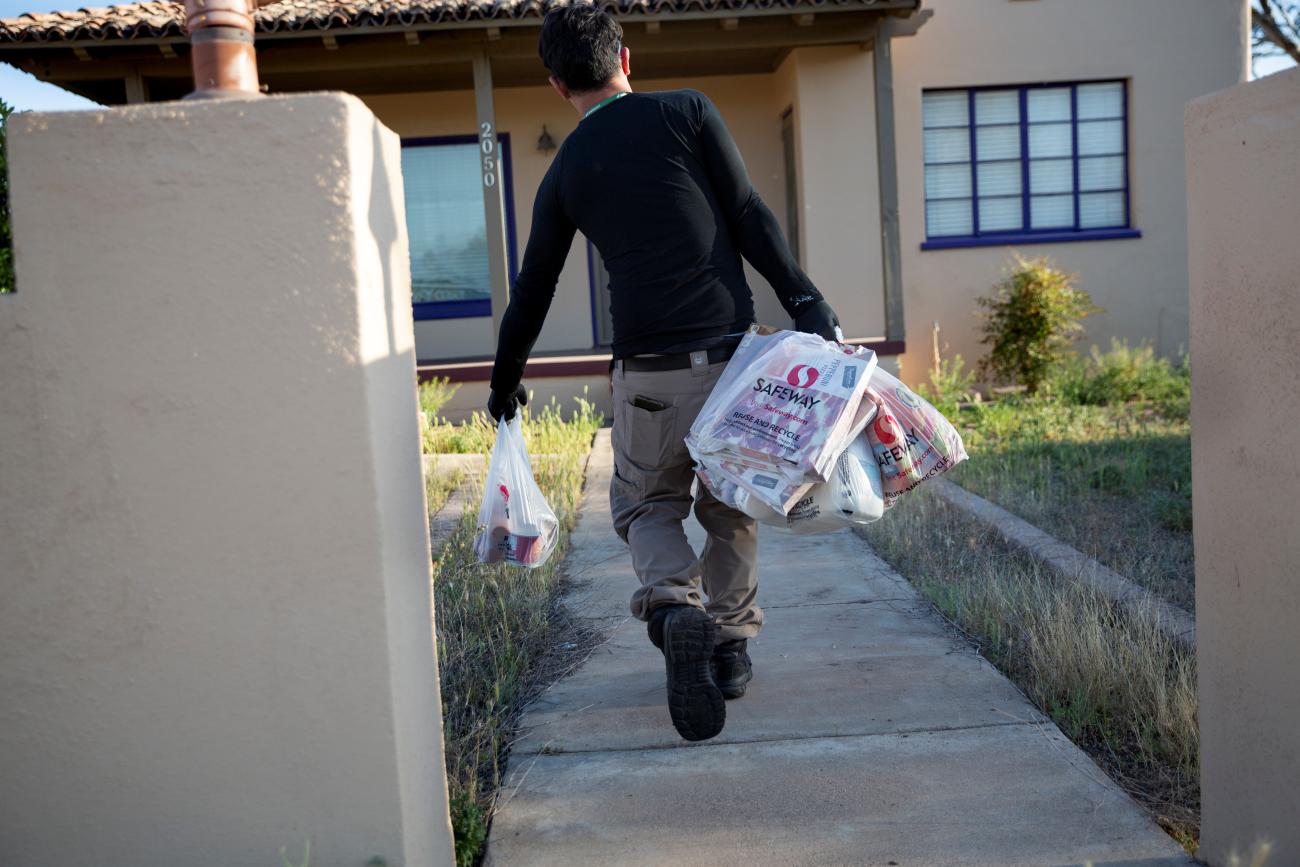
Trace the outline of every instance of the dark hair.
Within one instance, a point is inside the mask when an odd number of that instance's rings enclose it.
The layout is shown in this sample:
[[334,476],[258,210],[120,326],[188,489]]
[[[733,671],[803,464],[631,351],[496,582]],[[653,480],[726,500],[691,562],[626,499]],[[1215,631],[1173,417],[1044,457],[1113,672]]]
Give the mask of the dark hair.
[[620,52],[622,44],[622,28],[608,13],[587,3],[576,3],[554,8],[544,17],[539,42],[539,54],[544,65],[570,91],[581,93],[600,89],[621,69]]

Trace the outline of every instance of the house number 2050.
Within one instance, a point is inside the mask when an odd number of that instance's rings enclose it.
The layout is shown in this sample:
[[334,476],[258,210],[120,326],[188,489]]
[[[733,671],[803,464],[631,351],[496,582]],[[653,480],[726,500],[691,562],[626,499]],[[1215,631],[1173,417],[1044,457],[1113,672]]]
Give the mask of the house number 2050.
[[493,124],[489,122],[481,122],[480,127],[480,143],[483,177],[483,183],[485,187],[494,187],[497,181],[496,170],[497,162],[495,154],[496,146]]

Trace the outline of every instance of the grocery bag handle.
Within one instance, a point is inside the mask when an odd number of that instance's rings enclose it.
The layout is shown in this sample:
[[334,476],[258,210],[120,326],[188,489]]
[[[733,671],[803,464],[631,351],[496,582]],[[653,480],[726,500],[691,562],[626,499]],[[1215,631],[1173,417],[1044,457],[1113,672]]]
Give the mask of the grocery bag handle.
[[506,435],[517,452],[528,472],[532,474],[531,460],[523,439],[522,432],[520,413],[516,412],[515,416],[508,421],[503,417],[498,421],[497,436],[499,440],[503,434]]

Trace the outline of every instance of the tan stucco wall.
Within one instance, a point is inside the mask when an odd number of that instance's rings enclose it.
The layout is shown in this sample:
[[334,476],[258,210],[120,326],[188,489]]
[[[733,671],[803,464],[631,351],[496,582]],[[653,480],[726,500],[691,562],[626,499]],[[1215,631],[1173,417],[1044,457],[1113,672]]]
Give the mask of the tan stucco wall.
[[1292,70],[1191,103],[1186,114],[1193,359],[1193,481],[1201,747],[1202,857],[1216,867],[1227,864],[1233,851],[1243,855],[1259,840],[1273,841],[1271,864],[1300,864],[1300,584],[1300,465],[1293,459],[1300,436],[1300,379],[1296,372],[1300,343],[1300,248],[1296,244],[1300,206],[1300,70]]
[[806,272],[835,309],[848,337],[878,337],[884,334],[883,300],[872,62],[872,54],[856,46],[819,47],[793,50],[776,72],[779,90],[794,107],[797,168],[799,179],[801,260]]
[[921,376],[928,365],[930,322],[938,319],[952,351],[972,360],[982,354],[973,299],[995,284],[1010,253],[1003,247],[921,252],[925,237],[920,92],[928,88],[1119,78],[1130,79],[1130,156],[1132,222],[1143,234],[1142,239],[1022,246],[1021,254],[1045,254],[1079,275],[1081,284],[1107,312],[1088,321],[1090,340],[1105,342],[1113,335],[1135,342],[1145,340],[1171,355],[1187,348],[1186,214],[1181,109],[1188,100],[1244,80],[1248,63],[1245,0],[1029,0],[926,0],[934,14],[915,37],[895,39],[895,94],[906,317],[910,351],[902,358],[905,377]]
[[275,864],[284,845],[298,861],[309,837],[313,864],[360,866],[376,855],[395,865],[447,865],[451,856],[429,591],[430,569],[420,464],[408,269],[397,139],[351,96],[308,95],[243,101],[170,103],[84,113],[17,115],[8,125],[18,293],[0,297],[0,574],[5,593],[0,617],[0,861],[13,865]]

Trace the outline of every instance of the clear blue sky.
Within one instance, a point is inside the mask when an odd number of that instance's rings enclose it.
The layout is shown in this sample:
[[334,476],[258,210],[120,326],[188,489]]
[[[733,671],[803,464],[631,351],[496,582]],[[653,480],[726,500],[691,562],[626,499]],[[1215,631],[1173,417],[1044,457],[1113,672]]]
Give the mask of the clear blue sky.
[[[94,107],[95,103],[39,80],[7,64],[0,63],[0,98],[19,110],[68,110]],[[66,3],[60,3],[55,0],[0,0],[0,18],[11,18],[27,12],[47,12],[89,5],[109,5],[101,0],[72,0]]]
[[[7,64],[0,63],[0,97],[19,110],[67,110],[93,107],[94,103],[49,84],[41,82]],[[0,0],[0,18],[11,18],[26,12],[46,12],[88,5],[109,5],[105,0],[70,0],[62,4],[55,0]],[[1257,64],[1256,72],[1260,75],[1270,74],[1293,65],[1289,58],[1273,58]]]

